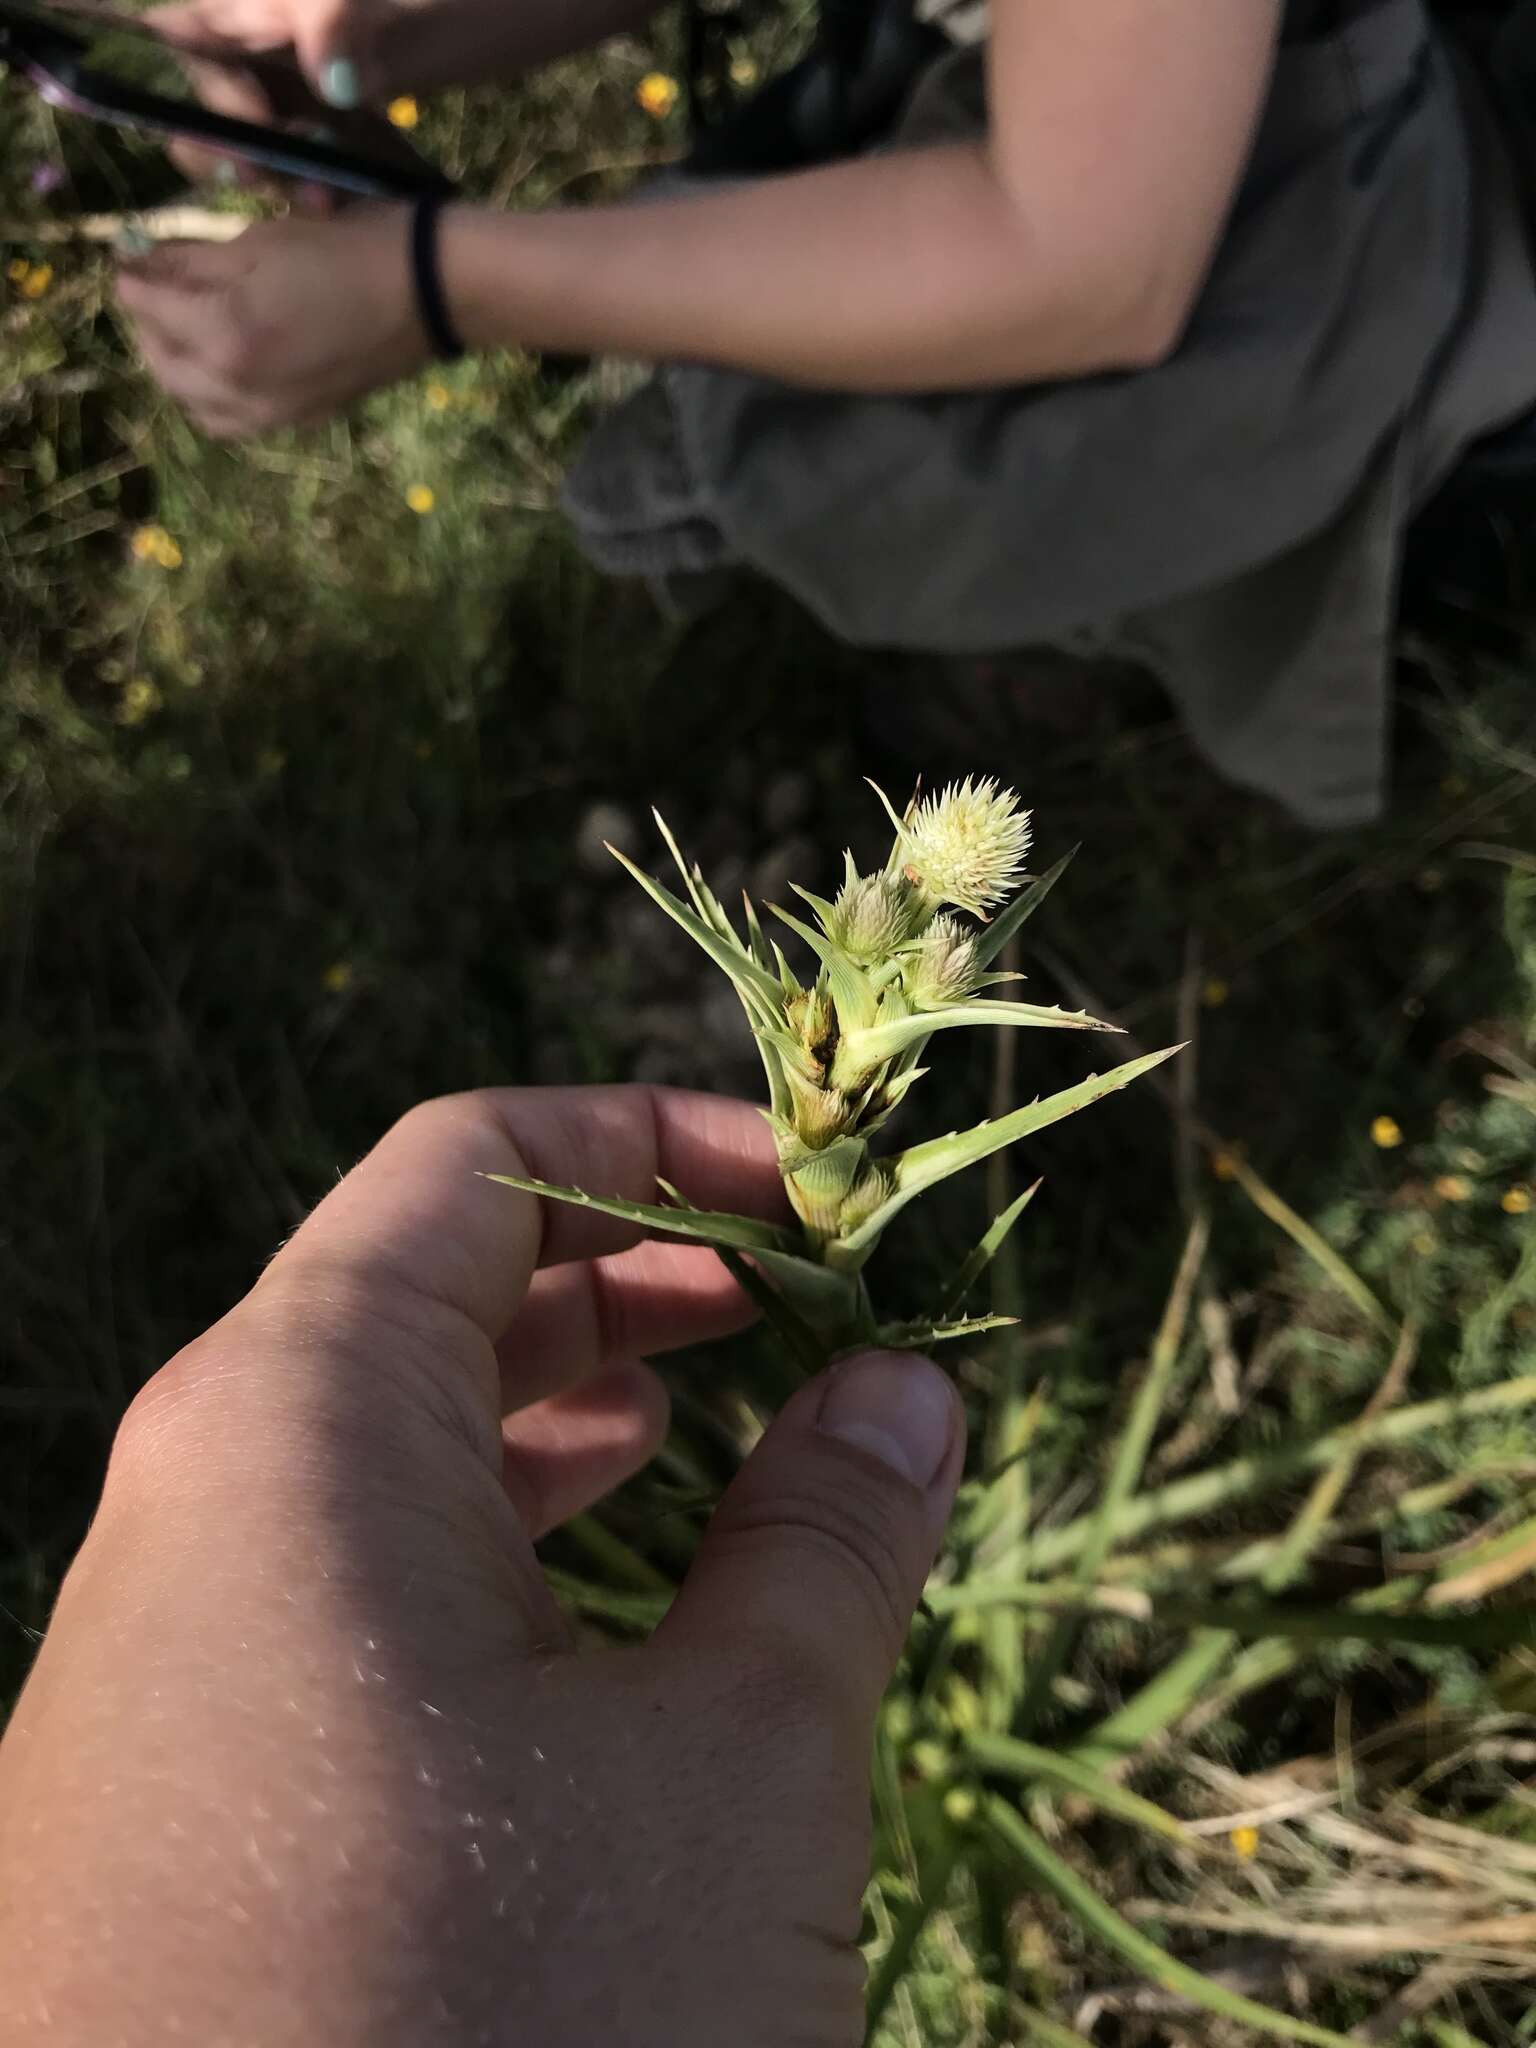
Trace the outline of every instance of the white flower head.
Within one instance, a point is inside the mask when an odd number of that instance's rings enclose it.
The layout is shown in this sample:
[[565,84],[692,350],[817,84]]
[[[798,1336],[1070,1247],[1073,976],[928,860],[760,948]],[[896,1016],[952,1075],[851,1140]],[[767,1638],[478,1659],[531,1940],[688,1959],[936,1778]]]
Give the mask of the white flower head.
[[931,901],[948,903],[982,918],[1017,889],[1031,842],[1030,813],[1021,809],[1017,795],[990,778],[979,781],[969,777],[920,802],[902,825],[901,849],[906,873]]
[[908,952],[904,961],[903,984],[909,1000],[920,1010],[935,1009],[963,1000],[974,992],[978,971],[974,939],[957,918],[942,913],[931,922],[922,936]]
[[924,921],[924,908],[911,885],[903,879],[877,874],[858,877],[846,884],[836,900],[830,934],[859,965],[875,965],[891,957],[903,943],[911,939]]

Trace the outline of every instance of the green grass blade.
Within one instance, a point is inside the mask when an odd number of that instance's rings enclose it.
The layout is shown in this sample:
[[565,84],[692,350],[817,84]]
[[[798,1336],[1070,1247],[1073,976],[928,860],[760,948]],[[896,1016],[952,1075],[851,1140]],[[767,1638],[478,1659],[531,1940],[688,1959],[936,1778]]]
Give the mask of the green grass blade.
[[1073,1087],[1023,1107],[1003,1118],[982,1124],[965,1133],[953,1133],[897,1154],[889,1163],[896,1177],[895,1193],[872,1218],[840,1243],[855,1254],[875,1244],[897,1212],[927,1189],[1019,1140],[1094,1104],[1162,1064],[1181,1048],[1174,1047],[1131,1061],[1102,1076],[1092,1076]]
[[484,1179],[537,1197],[587,1209],[654,1231],[752,1251],[788,1251],[793,1241],[787,1231],[758,1219],[724,1213],[633,1202],[621,1198],[592,1196],[584,1191],[502,1174],[483,1174]]
[[1085,1930],[1151,1982],[1224,2019],[1243,2024],[1259,2032],[1321,2048],[1352,2048],[1345,2035],[1280,2013],[1226,1989],[1174,1957],[1124,1919],[1002,1799],[993,1796],[986,1804],[986,1817],[995,1835],[1040,1887],[1051,1893]]
[[1471,1614],[1447,1614],[1422,1611],[1370,1612],[1357,1607],[1313,1607],[1248,1600],[1217,1602],[1172,1599],[1153,1602],[1154,1620],[1173,1627],[1215,1628],[1247,1640],[1278,1638],[1305,1641],[1362,1641],[1443,1649],[1500,1650],[1536,1643],[1536,1606],[1502,1607]]
[[[1525,1374],[1498,1384],[1394,1410],[1366,1424],[1354,1423],[1272,1451],[1251,1454],[1139,1495],[1115,1519],[1114,1539],[1117,1547],[1129,1545],[1151,1530],[1207,1516],[1237,1499],[1251,1499],[1306,1472],[1331,1465],[1341,1449],[1351,1443],[1359,1450],[1377,1450],[1405,1442],[1473,1418],[1536,1406],[1536,1374]],[[1073,1562],[1085,1543],[1094,1518],[1086,1516],[1035,1534],[1030,1555],[1036,1571],[1053,1572]],[[1014,1533],[1005,1522],[997,1533],[1007,1541]]]
[[1021,2048],[1095,2048],[1095,2044],[1069,2026],[1015,2000],[1010,2005],[1011,2016],[1021,2030]]
[[1372,1291],[1334,1248],[1281,1197],[1235,1152],[1224,1155],[1234,1180],[1258,1210],[1283,1230],[1369,1322],[1381,1329],[1391,1329],[1392,1320]]
[[1132,1792],[1069,1755],[1021,1740],[995,1734],[977,1733],[965,1739],[966,1754],[982,1769],[1026,1781],[1043,1781],[1078,1796],[1100,1810],[1166,1839],[1183,1842],[1188,1838],[1184,1826],[1166,1810]]
[[[1193,1291],[1209,1244],[1209,1217],[1203,1210],[1192,1222],[1142,1381],[1119,1440],[1107,1482],[1076,1559],[1074,1577],[1085,1586],[1096,1578],[1114,1542],[1116,1521],[1136,1493],[1184,1338]],[[1082,1618],[1069,1613],[1057,1622],[1031,1669],[1016,1721],[1027,1732],[1048,1703],[1052,1689],[1079,1635]]]

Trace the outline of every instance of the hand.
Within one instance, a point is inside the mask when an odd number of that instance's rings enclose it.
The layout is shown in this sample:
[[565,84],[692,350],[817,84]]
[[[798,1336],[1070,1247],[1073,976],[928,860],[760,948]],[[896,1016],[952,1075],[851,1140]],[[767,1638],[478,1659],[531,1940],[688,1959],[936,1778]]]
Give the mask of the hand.
[[[169,40],[203,46],[228,44],[232,50],[266,55],[292,51],[322,104],[348,111],[390,89],[382,68],[383,47],[393,18],[400,10],[397,0],[173,0],[150,10],[146,19]],[[266,120],[275,111],[254,77],[241,83],[214,67],[203,71],[190,67],[201,96],[210,106],[249,119]]]
[[231,243],[168,243],[119,267],[118,297],[132,320],[145,361],[157,379],[210,435],[233,438],[327,419],[369,391],[410,376],[430,361],[431,351],[417,314],[409,269],[407,213],[396,205],[354,206],[330,221],[287,220],[253,226]]
[[961,1411],[948,1381],[924,1360],[876,1356],[847,1362],[794,1396],[723,1499],[676,1604],[646,1646],[581,1655],[538,1570],[530,1539],[635,1468],[663,1435],[666,1397],[638,1356],[735,1328],[746,1310],[711,1252],[646,1245],[594,1214],[540,1205],[477,1177],[477,1169],[546,1176],[643,1198],[663,1173],[702,1205],[775,1213],[781,1200],[766,1127],[748,1106],[645,1089],[486,1092],[418,1109],[329,1195],[237,1308],[165,1369],[135,1403],[115,1447],[102,1504],[0,1752],[0,2034],[17,2048],[160,2048],[170,2040],[302,2048],[591,2048],[853,2048],[861,2037],[860,1901],[868,1859],[868,1764],[874,1715],[938,1544],[962,1461]]

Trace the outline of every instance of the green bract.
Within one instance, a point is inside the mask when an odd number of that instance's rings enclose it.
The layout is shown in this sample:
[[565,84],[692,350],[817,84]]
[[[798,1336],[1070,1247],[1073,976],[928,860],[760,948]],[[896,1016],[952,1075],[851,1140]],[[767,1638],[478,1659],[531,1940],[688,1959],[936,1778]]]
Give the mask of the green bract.
[[[864,876],[846,854],[844,881],[834,903],[796,887],[808,917],[771,905],[773,916],[808,945],[818,964],[810,986],[799,981],[746,897],[739,931],[657,813],[657,823],[685,885],[686,902],[610,848],[650,896],[728,975],[744,1007],[767,1074],[770,1121],[795,1227],[697,1211],[668,1187],[669,1204],[638,1204],[501,1176],[506,1184],[631,1220],[656,1233],[696,1238],[715,1246],[808,1364],[867,1341],[913,1348],[992,1326],[994,1319],[947,1321],[1025,1206],[1019,1202],[989,1230],[931,1322],[881,1326],[874,1317],[862,1271],[889,1223],[914,1197],[1011,1143],[1120,1089],[1170,1056],[1171,1049],[1140,1058],[978,1127],[876,1158],[869,1143],[927,1070],[921,1062],[935,1033],[968,1026],[1109,1030],[1089,1015],[981,994],[1019,976],[986,970],[1064,872],[1067,860],[1020,890],[1030,822],[1014,793],[968,779],[897,814],[881,794],[896,830],[885,870]],[[952,914],[958,908],[979,919],[998,908],[993,921],[972,926]]]

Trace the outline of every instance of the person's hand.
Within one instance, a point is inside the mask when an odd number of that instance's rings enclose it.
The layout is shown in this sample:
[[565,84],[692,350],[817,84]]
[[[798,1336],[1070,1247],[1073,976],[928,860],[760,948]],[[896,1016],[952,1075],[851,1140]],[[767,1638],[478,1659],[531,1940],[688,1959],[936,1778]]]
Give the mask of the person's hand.
[[234,439],[277,427],[323,421],[371,390],[412,375],[432,358],[417,312],[409,267],[407,212],[399,206],[369,204],[349,208],[331,221],[288,220],[255,225],[229,243],[168,242],[119,266],[118,293],[150,371],[207,432]]
[[254,2048],[592,2048],[852,2048],[861,2038],[860,1902],[868,1864],[868,1770],[873,1720],[943,1529],[963,1456],[961,1408],[948,1381],[925,1360],[873,1355],[844,1362],[792,1398],[723,1498],[675,1605],[647,1645],[581,1654],[537,1567],[530,1539],[635,1469],[663,1436],[667,1400],[640,1355],[718,1334],[746,1321],[745,1305],[709,1251],[651,1246],[591,1212],[537,1204],[476,1174],[540,1175],[641,1199],[663,1174],[699,1204],[775,1213],[781,1200],[769,1137],[755,1109],[680,1093],[616,1090],[486,1092],[418,1109],[328,1196],[235,1310],[170,1364],[136,1401],[116,1444],[102,1503],[0,1753],[0,2037],[16,2048],[161,2048],[172,2040]]
[[[394,17],[402,11],[397,0],[173,0],[150,9],[145,19],[169,40],[197,47],[221,46],[258,56],[292,52],[321,104],[347,111],[390,90],[385,55]],[[266,120],[275,112],[258,79],[226,73],[221,67],[192,71],[201,96],[212,106],[247,119]]]

